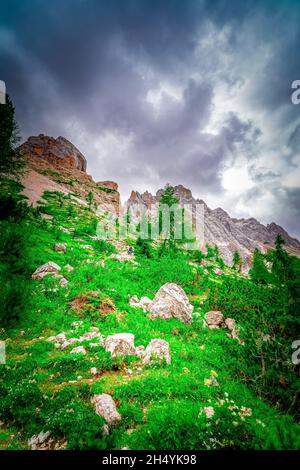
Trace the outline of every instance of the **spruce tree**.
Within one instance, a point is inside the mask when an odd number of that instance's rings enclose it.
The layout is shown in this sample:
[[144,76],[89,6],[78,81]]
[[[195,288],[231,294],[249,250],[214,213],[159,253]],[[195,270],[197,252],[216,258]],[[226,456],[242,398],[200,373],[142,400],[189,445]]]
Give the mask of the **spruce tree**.
[[20,140],[18,131],[18,127],[15,121],[15,110],[12,102],[9,96],[7,95],[5,104],[0,104],[0,177],[19,178],[21,174],[25,164],[23,156],[18,146]]

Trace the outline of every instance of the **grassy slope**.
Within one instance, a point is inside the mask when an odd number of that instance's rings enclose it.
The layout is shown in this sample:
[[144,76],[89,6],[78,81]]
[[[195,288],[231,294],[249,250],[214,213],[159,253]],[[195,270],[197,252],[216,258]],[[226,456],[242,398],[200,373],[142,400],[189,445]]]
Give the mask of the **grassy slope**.
[[[51,259],[62,267],[68,263],[75,269],[69,273],[62,269],[62,274],[70,281],[66,288],[59,287],[56,280],[47,278],[42,282],[32,281],[32,294],[19,327],[3,334],[7,347],[7,365],[0,368],[1,386],[0,415],[6,426],[0,434],[0,448],[27,448],[27,439],[38,432],[49,430],[59,440],[67,439],[69,448],[192,449],[221,448],[300,448],[299,427],[289,415],[284,415],[254,394],[236,375],[236,358],[242,345],[226,336],[225,330],[208,330],[202,323],[206,295],[211,285],[224,282],[216,277],[211,266],[204,272],[203,267],[191,265],[187,256],[182,253],[173,259],[166,257],[150,259],[137,256],[137,265],[110,260],[106,252],[97,250],[97,242],[91,239],[85,227],[90,227],[90,234],[95,235],[93,217],[87,209],[71,206],[69,201],[60,202],[55,194],[48,194],[47,212],[55,216],[52,222],[37,218],[32,220],[32,241],[28,259],[28,268],[30,272]],[[71,347],[65,350],[57,349],[47,341],[47,337],[63,332],[69,337],[78,337],[92,326],[97,326],[103,335],[126,332],[135,334],[135,345],[147,345],[152,338],[162,338],[169,342],[172,359],[171,365],[142,366],[136,357],[112,359],[102,348],[89,348],[86,356],[70,354]],[[195,317],[191,325],[187,326],[177,321],[149,320],[143,311],[129,306],[129,298],[135,294],[152,298],[161,285],[167,282],[176,282],[184,288],[200,317]],[[119,427],[111,429],[110,435],[103,437],[101,431],[103,420],[97,416],[90,401],[94,393],[111,393],[123,418]],[[115,310],[105,317],[100,315],[95,304],[82,314],[71,309],[70,303],[79,293],[100,289],[102,297],[108,296],[115,304]],[[77,228],[81,241],[60,230],[59,226]],[[67,253],[56,253],[52,246],[58,242],[67,244]],[[208,406],[214,407],[214,416],[210,419],[201,411]],[[91,367],[97,367],[100,375],[93,377],[89,371]],[[93,245],[94,250],[82,249],[81,244]],[[211,377],[217,378],[218,386],[212,384]],[[78,326],[72,326],[73,321],[83,322]],[[87,263],[88,259],[101,263]],[[232,276],[231,270],[227,269],[227,275]]]

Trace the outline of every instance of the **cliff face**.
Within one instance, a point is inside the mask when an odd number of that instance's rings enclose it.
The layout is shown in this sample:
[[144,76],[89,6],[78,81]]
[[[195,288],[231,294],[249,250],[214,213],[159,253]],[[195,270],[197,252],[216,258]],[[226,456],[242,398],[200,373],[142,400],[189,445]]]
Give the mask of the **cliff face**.
[[[189,189],[179,185],[174,188],[176,196],[178,197],[181,205],[190,204],[202,203],[204,207],[204,244],[217,245],[224,260],[227,264],[231,264],[234,251],[238,250],[245,263],[245,268],[249,267],[254,249],[257,248],[264,252],[274,245],[277,234],[280,233],[284,238],[286,243],[285,247],[291,253],[300,257],[300,245],[299,241],[292,237],[281,227],[274,223],[265,226],[253,218],[247,219],[239,219],[231,218],[227,212],[220,208],[212,210],[207,206],[203,200],[195,199]],[[159,201],[161,195],[163,190],[161,189],[153,196],[147,191],[141,194],[133,190],[128,201],[128,206],[133,206],[137,204],[142,204],[147,209]]]
[[63,137],[54,138],[41,134],[38,136],[32,136],[24,143],[20,147],[27,161],[27,170],[23,178],[24,194],[29,198],[29,202],[36,206],[44,191],[60,191],[66,193],[72,193],[79,203],[86,205],[86,197],[90,191],[93,193],[94,201],[96,205],[102,204],[106,206],[112,206],[118,212],[120,197],[117,183],[110,181],[105,181],[97,183],[86,173],[87,161],[83,154],[70,142]]
[[38,136],[31,136],[25,143],[21,145],[21,149],[24,154],[33,157],[37,157],[60,169],[62,166],[66,168],[73,169],[73,168],[81,171],[86,172],[87,162],[83,155],[73,144],[63,137],[59,136],[57,139],[41,134]]

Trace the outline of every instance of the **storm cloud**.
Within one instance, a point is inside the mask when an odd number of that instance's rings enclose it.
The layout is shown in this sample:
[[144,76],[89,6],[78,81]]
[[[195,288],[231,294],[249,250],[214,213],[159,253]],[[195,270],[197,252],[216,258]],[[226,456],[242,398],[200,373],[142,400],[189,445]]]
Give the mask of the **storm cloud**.
[[300,234],[300,106],[293,105],[290,98],[292,81],[300,78],[300,7],[296,1],[272,1],[136,0],[76,0],[70,1],[12,0],[1,2],[0,29],[0,53],[1,75],[14,102],[22,139],[41,133],[54,136],[63,135],[76,145],[88,159],[88,171],[97,180],[112,179],[118,182],[123,198],[127,197],[131,189],[156,191],[166,183],[183,184],[213,207],[221,206],[233,216],[241,217],[254,216],[264,223],[277,222],[299,238]]

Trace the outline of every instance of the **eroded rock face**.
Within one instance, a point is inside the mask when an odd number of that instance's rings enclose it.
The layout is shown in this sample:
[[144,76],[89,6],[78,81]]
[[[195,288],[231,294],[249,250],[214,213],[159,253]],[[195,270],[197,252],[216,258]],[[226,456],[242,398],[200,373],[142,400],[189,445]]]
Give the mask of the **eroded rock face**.
[[150,307],[150,315],[149,315],[151,319],[157,318],[161,318],[167,320],[174,318],[178,319],[184,323],[189,324],[192,319],[192,315],[193,307],[190,303],[184,291],[181,287],[174,283],[168,283],[163,285],[156,294],[153,302]]
[[42,158],[58,168],[62,166],[69,168],[74,168],[81,171],[86,172],[87,161],[81,152],[70,142],[65,138],[60,136],[57,138],[50,137],[43,134],[36,136],[31,136],[21,147],[22,152],[26,155]]
[[50,261],[37,268],[35,272],[32,275],[32,279],[43,279],[43,277],[49,274],[55,275],[59,275],[58,274],[61,269],[61,267],[55,263]]
[[95,395],[91,401],[95,406],[96,412],[98,415],[103,417],[108,424],[113,424],[121,420],[121,414],[117,411],[116,404],[110,394],[103,394]]
[[[281,227],[274,223],[265,226],[254,218],[244,219],[239,219],[233,218],[225,211],[221,208],[211,209],[207,206],[203,200],[195,198],[189,189],[181,185],[174,186],[174,193],[178,198],[181,206],[188,204],[193,207],[197,204],[202,204],[204,211],[204,235],[205,243],[212,246],[216,245],[219,247],[220,253],[225,263],[231,266],[233,261],[233,255],[235,251],[239,252],[244,263],[243,270],[246,273],[251,265],[252,254],[255,248],[259,248],[264,252],[274,245],[275,240],[278,233],[282,235],[286,242],[285,247],[290,253],[300,257],[300,243],[297,239],[293,238]],[[147,191],[140,193],[133,190],[127,203],[133,209],[138,206],[143,207],[143,210],[150,210],[153,206],[159,202],[163,190],[159,189],[154,196]]]
[[96,183],[97,185],[98,186],[103,187],[109,189],[113,191],[117,191],[118,189],[118,184],[116,182],[112,181],[101,181]]
[[148,345],[145,350],[143,357],[143,363],[146,364],[150,364],[157,361],[162,362],[162,361],[166,361],[167,365],[171,363],[171,359],[169,347],[169,343],[161,339],[153,339]]
[[113,335],[107,337],[104,344],[106,351],[111,353],[112,357],[132,355],[136,355],[136,352],[134,344],[134,335],[130,333],[121,333]]
[[224,319],[223,314],[219,311],[210,311],[205,314],[205,319],[210,329],[218,328],[221,326],[222,326]]

